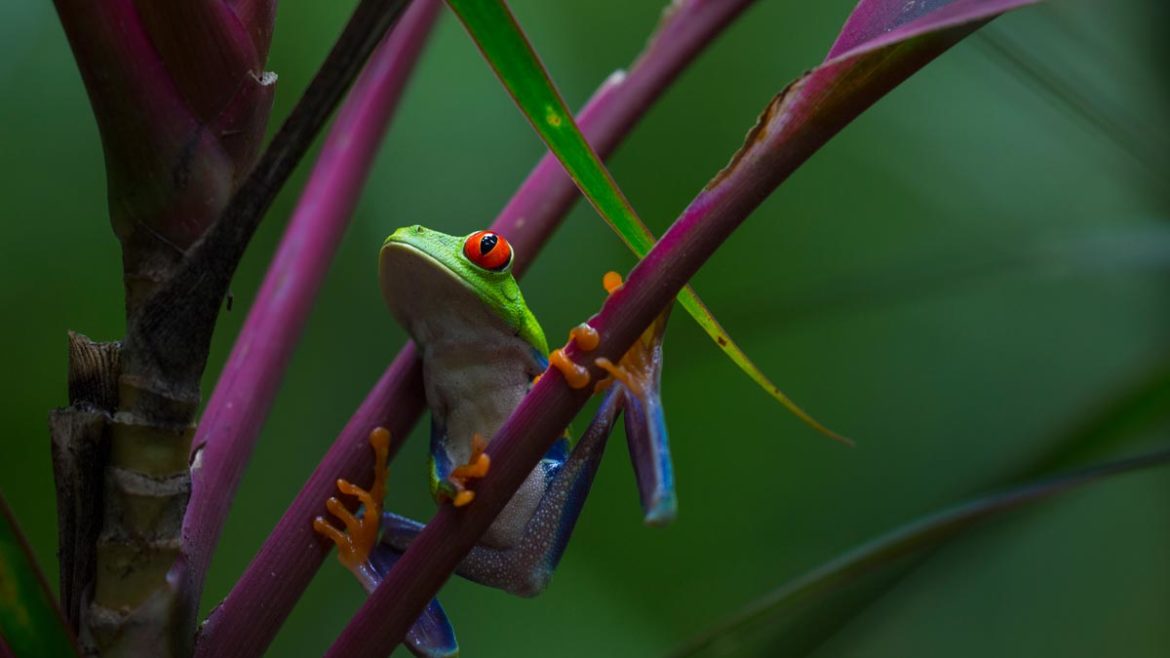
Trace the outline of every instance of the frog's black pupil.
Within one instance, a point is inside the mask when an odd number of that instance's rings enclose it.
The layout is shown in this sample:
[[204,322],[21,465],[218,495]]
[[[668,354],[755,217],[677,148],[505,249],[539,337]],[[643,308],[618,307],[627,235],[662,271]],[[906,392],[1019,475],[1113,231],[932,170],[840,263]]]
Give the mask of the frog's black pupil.
[[498,236],[492,233],[488,233],[481,238],[480,245],[480,251],[481,255],[487,255],[496,245],[498,241]]

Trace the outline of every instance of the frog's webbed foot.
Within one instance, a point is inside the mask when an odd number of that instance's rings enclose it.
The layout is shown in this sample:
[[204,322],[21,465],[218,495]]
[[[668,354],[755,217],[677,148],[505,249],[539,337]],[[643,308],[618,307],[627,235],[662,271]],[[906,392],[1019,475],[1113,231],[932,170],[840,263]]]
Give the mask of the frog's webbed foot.
[[490,469],[490,456],[485,453],[487,442],[479,433],[474,433],[472,439],[472,453],[467,463],[453,469],[445,482],[440,487],[440,493],[445,497],[450,499],[455,507],[462,507],[473,501],[475,494],[466,487],[471,480],[480,479],[486,476]]
[[[608,376],[596,383],[595,390],[602,390],[616,383],[623,397],[624,421],[631,459],[634,467],[644,512],[644,521],[650,525],[664,525],[675,519],[677,507],[668,437],[660,394],[662,362],[662,343],[671,305],[654,321],[616,364],[605,358],[597,358],[594,363],[607,372]],[[622,285],[622,279],[617,273],[609,272],[602,283],[611,295]]]
[[369,559],[378,538],[382,501],[385,491],[390,433],[385,428],[377,427],[369,434],[369,441],[375,453],[374,482],[368,491],[344,479],[337,480],[337,488],[343,494],[356,497],[362,505],[360,516],[353,513],[336,497],[330,497],[326,502],[326,509],[344,525],[345,531],[340,530],[323,517],[314,518],[313,527],[319,533],[337,544],[339,561],[356,576],[367,591],[372,591],[381,578]]
[[[336,497],[330,497],[326,502],[327,510],[345,526],[344,532],[321,516],[313,520],[314,530],[337,544],[339,561],[351,571],[368,592],[372,592],[389,571],[400,556],[377,541],[382,513],[382,502],[385,492],[390,432],[379,426],[370,433],[369,440],[375,454],[374,481],[368,491],[343,479],[338,479],[337,486],[340,493],[356,497],[363,506],[359,514],[354,514]],[[436,600],[432,600],[411,628],[404,643],[414,655],[426,658],[449,658],[458,655],[458,645],[451,625],[442,608]]]
[[[641,335],[617,363],[605,358],[593,359],[596,365],[606,371],[606,377],[594,383],[594,392],[599,393],[613,387],[620,398],[625,411],[625,424],[631,458],[636,474],[646,523],[650,525],[664,525],[675,519],[677,507],[668,437],[660,395],[663,337],[671,308],[669,305]],[[583,388],[590,383],[589,370],[569,359],[562,348],[550,354],[549,364],[561,373],[568,385],[573,388]],[[600,337],[592,326],[583,323],[570,332],[570,343],[575,343],[582,352],[590,352],[598,346]],[[603,279],[603,286],[611,296],[623,286],[622,276],[615,272],[608,272]]]

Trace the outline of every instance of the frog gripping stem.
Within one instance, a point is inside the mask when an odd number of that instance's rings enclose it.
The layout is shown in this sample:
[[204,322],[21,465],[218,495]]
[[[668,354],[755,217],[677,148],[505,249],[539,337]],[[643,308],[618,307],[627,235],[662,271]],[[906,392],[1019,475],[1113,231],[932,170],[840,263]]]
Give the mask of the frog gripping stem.
[[[602,390],[616,383],[621,393],[628,446],[638,485],[646,524],[657,526],[669,524],[677,515],[677,504],[668,435],[660,393],[663,358],[662,342],[671,308],[669,305],[645,331],[616,364],[605,358],[594,359],[595,364],[607,372],[608,376],[596,383],[595,390]],[[611,295],[623,285],[621,274],[609,271],[603,278],[603,287]]]
[[[337,480],[337,488],[343,494],[357,498],[363,507],[359,514],[354,514],[336,497],[330,497],[326,502],[327,510],[342,523],[346,530],[339,529],[322,516],[313,520],[314,530],[337,545],[339,561],[352,572],[367,592],[372,593],[400,556],[383,547],[379,548],[378,542],[388,470],[387,466],[391,434],[386,428],[377,427],[369,434],[369,441],[374,452],[374,481],[368,491],[343,479]],[[458,655],[458,644],[452,627],[444,611],[437,601],[432,600],[409,631],[404,644],[411,653],[422,658],[452,658]]]
[[313,522],[314,530],[334,542],[338,547],[338,560],[357,577],[367,591],[373,591],[380,578],[369,559],[378,539],[383,499],[385,492],[390,432],[381,426],[370,432],[369,440],[375,454],[374,481],[368,491],[343,479],[337,481],[338,490],[343,494],[355,497],[363,504],[360,516],[353,513],[336,497],[330,497],[326,502],[326,509],[344,525],[345,531],[340,530],[323,517],[317,517]]
[[450,498],[454,507],[461,507],[465,506],[474,500],[474,492],[467,489],[467,485],[470,480],[479,479],[486,476],[490,468],[490,456],[485,453],[487,442],[480,433],[474,433],[472,439],[472,453],[467,463],[453,469],[448,477],[448,482],[452,485],[454,491]]

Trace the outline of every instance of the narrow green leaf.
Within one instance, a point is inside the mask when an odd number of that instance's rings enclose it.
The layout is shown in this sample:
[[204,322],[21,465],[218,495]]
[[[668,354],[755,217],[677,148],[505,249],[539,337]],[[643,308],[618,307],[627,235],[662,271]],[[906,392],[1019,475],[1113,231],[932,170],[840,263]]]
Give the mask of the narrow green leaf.
[[[644,257],[655,242],[655,237],[639,218],[603,163],[578,129],[573,116],[552,83],[546,71],[503,0],[447,0],[516,103],[586,197],[601,216],[639,258]],[[849,444],[853,442],[827,429],[794,403],[757,367],[730,337],[689,285],[679,296],[680,303],[727,356],[771,396],[809,426],[828,437]]]
[[[813,599],[831,594],[863,576],[876,575],[897,578],[910,567],[903,562],[933,549],[984,520],[1114,476],[1170,464],[1170,449],[1163,449],[1137,457],[1105,463],[1078,472],[1027,484],[970,501],[911,522],[844,553],[757,600],[720,624],[695,638],[670,655],[677,657],[705,655],[752,655],[741,643],[753,630],[762,632],[771,638],[781,638],[786,648],[782,655],[801,655],[819,645],[832,631],[833,620],[816,622],[799,616],[805,604]],[[882,570],[901,563],[903,571],[884,575]],[[799,624],[793,624],[793,618],[798,618]]]
[[52,596],[4,499],[0,495],[0,641],[16,656],[78,656],[70,633],[66,628]]
[[[964,529],[956,525],[979,520],[969,517],[949,516],[944,512],[919,523],[928,524],[930,519],[949,520],[951,534],[939,535],[912,550],[897,541],[907,536],[895,531],[864,546],[876,551],[854,550],[780,589],[756,604],[760,606],[771,600],[770,613],[761,610],[756,622],[747,619],[758,607],[752,606],[686,646],[696,655],[735,655],[753,637],[755,629],[763,629],[770,652],[790,656],[804,655],[813,651],[922,564],[947,539]],[[1115,452],[1132,440],[1170,425],[1170,357],[1159,360],[1155,366],[1118,391],[1103,396],[1107,403],[1077,419],[1068,429],[1038,443],[1047,446],[1041,454],[997,479],[997,487],[1021,487],[1019,483],[1038,481],[1064,469],[1089,462],[1107,452]],[[978,513],[981,508],[974,504],[951,510]],[[913,523],[902,529],[924,527]],[[883,544],[892,550],[877,551]],[[849,573],[834,573],[839,568]],[[728,630],[734,622],[737,630]],[[697,649],[702,642],[707,648]]]

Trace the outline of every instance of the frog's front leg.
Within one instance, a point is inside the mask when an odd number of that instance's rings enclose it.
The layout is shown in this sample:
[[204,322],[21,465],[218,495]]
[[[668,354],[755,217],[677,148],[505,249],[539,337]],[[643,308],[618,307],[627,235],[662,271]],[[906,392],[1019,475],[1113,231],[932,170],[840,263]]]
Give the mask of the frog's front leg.
[[[377,542],[383,499],[385,492],[390,432],[381,426],[370,432],[369,441],[374,451],[374,482],[368,491],[343,479],[337,481],[338,490],[344,494],[356,497],[363,505],[359,516],[351,513],[337,497],[331,497],[326,502],[327,510],[342,522],[345,528],[344,532],[331,524],[322,516],[313,520],[314,530],[337,544],[339,561],[352,572],[367,592],[372,592],[401,555]],[[405,644],[414,655],[426,658],[447,658],[459,655],[458,646],[453,629],[443,609],[436,600],[432,600],[408,632]]]
[[[462,507],[468,505],[474,500],[475,492],[467,488],[469,482],[486,476],[490,468],[490,457],[485,453],[487,442],[478,432],[472,435],[471,446],[471,455],[466,463],[451,469],[447,475],[439,479],[436,484],[436,490],[441,496],[450,500],[455,507]],[[432,432],[437,428],[433,427]]]
[[[534,511],[528,519],[521,537],[514,545],[506,547],[476,546],[460,564],[455,573],[470,580],[522,596],[534,596],[545,588],[562,556],[591,486],[620,406],[621,397],[615,388],[606,394],[591,424],[566,458],[565,440],[561,438],[534,471],[543,479],[544,491]],[[414,520],[391,513],[384,513],[382,543],[401,553],[424,526]]]

